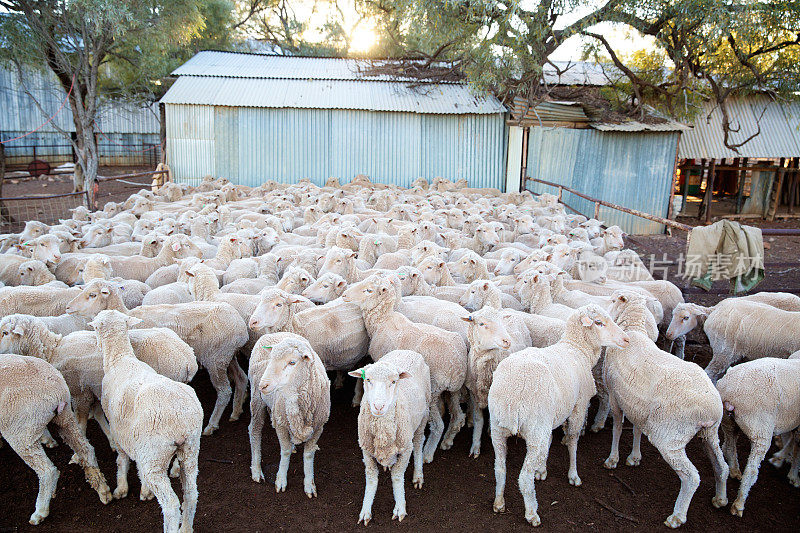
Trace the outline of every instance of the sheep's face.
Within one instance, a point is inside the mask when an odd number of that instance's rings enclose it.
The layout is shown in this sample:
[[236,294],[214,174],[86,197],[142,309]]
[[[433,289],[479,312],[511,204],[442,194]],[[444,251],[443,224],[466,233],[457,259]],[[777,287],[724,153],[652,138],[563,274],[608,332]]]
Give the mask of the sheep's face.
[[514,273],[514,269],[521,260],[521,254],[510,250],[502,252],[500,260],[493,271],[495,275],[510,275]]
[[348,372],[351,376],[363,379],[363,385],[364,389],[362,401],[362,405],[367,404],[372,415],[377,417],[381,417],[394,410],[397,397],[397,385],[399,380],[409,378],[410,374],[386,364],[381,365],[371,364],[361,369]]
[[346,281],[340,276],[328,273],[319,278],[303,290],[301,294],[316,304],[325,304],[341,296],[347,285]]
[[190,257],[202,257],[202,253],[198,246],[187,236],[182,234],[177,234],[169,237],[164,241],[164,245],[168,247],[174,259],[182,259]]
[[142,323],[142,319],[126,315],[116,310],[102,310],[97,315],[89,324],[96,331],[100,332],[109,331],[126,332],[130,329]]
[[388,291],[394,289],[390,281],[382,279],[377,276],[371,276],[365,280],[352,285],[342,293],[342,297],[343,301],[356,304],[362,307],[366,303],[370,302],[378,296],[384,294]]
[[28,221],[25,225],[23,232],[19,236],[21,242],[23,242],[35,239],[45,234],[49,228],[44,223],[37,221]]
[[441,280],[444,268],[446,268],[446,264],[442,260],[433,257],[429,257],[422,262],[419,267],[420,270],[426,283],[433,285],[437,285]]
[[0,353],[20,353],[25,351],[21,349],[28,327],[27,321],[22,317],[18,315],[11,315],[4,318],[0,321]]
[[666,332],[666,339],[673,340],[688,333],[699,325],[699,319],[702,317],[707,317],[707,313],[699,307],[691,304],[678,304],[673,311],[672,319]]
[[162,246],[163,236],[151,234],[142,239],[142,245],[140,254],[144,257],[150,258],[154,257],[159,253]]
[[108,302],[113,293],[113,288],[109,283],[102,280],[95,279],[86,285],[82,292],[67,304],[66,313],[88,318],[94,318],[99,312],[108,308]]
[[53,235],[45,235],[32,241],[28,241],[32,258],[49,264],[54,265],[61,261],[61,253],[59,243],[59,239]]
[[53,278],[46,266],[42,263],[34,260],[22,263],[19,268],[20,285],[29,285],[33,286],[42,284]]
[[336,247],[329,249],[322,267],[319,274],[331,273],[346,278],[356,257],[356,252],[350,251]]
[[588,337],[593,335],[596,339],[596,343],[600,346],[608,347],[615,346],[619,348],[623,348],[627,346],[630,340],[627,334],[616,324],[608,313],[597,305],[588,305],[578,309],[573,316],[577,316],[580,326],[586,330],[585,335]]
[[499,313],[495,310],[490,308],[485,308],[477,313],[468,317],[461,318],[469,323],[469,330],[470,346],[479,351],[484,351],[498,349],[507,350],[511,348],[511,339]]
[[290,307],[291,303],[298,301],[293,299],[290,294],[278,289],[269,289],[261,293],[261,300],[250,319],[249,323],[249,327],[253,329],[260,329],[264,328],[273,329],[280,329],[288,322],[290,315]]
[[404,266],[396,270],[396,275],[401,285],[401,290],[402,296],[407,296],[415,293],[416,292],[421,274],[418,269],[412,267]]
[[473,312],[482,308],[490,289],[489,284],[491,282],[484,280],[476,280],[470,285],[468,289],[460,299],[459,304],[469,311]]
[[262,349],[270,349],[268,364],[260,381],[259,386],[262,396],[267,396],[279,391],[287,385],[292,382],[292,377],[298,373],[307,373],[309,365],[313,364],[313,352],[311,347],[307,342],[291,338],[283,340],[272,347],[262,345]]
[[108,227],[98,224],[94,224],[88,228],[83,239],[86,247],[103,247],[112,244],[113,231],[113,227]]
[[603,232],[603,237],[605,244],[607,250],[622,250],[624,247],[624,242],[623,238],[624,234],[619,226],[612,226]]
[[79,273],[84,284],[94,279],[109,279],[112,274],[112,269],[109,258],[104,255],[99,255],[94,257],[90,257],[78,270]]

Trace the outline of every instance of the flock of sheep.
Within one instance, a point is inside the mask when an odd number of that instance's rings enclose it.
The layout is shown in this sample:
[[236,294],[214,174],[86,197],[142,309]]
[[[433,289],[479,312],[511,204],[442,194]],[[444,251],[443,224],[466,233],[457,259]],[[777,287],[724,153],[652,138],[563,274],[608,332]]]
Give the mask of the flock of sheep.
[[[590,430],[601,431],[610,412],[613,418],[612,445],[605,467],[616,468],[624,417],[634,424],[633,449],[625,463],[639,465],[641,435],[645,435],[680,478],[681,488],[666,526],[682,526],[700,477],[684,448],[698,434],[712,463],[716,486],[713,506],[727,506],[727,476],[743,479],[731,512],[739,516],[774,435],[781,435],[783,448],[770,461],[777,466],[790,461],[789,481],[800,487],[795,431],[800,424],[800,351],[800,299],[796,296],[774,292],[728,299],[711,308],[685,303],[680,290],[668,281],[654,280],[634,251],[625,249],[620,228],[566,213],[555,197],[467,188],[464,182],[418,180],[410,189],[375,184],[359,176],[346,186],[332,178],[322,189],[308,182],[250,188],[208,178],[195,188],[169,182],[155,192],[145,190],[95,213],[81,208],[55,226],[30,221],[21,233],[0,236],[0,384],[0,435],[39,476],[39,491],[31,525],[46,518],[59,474],[42,447],[57,445],[46,428],[52,421],[103,503],[127,496],[130,460],[134,461],[141,480],[141,500],[157,498],[164,515],[164,532],[191,531],[197,503],[198,456],[201,442],[219,427],[224,409],[232,402],[231,421],[241,417],[250,383],[251,477],[264,482],[261,464],[262,429],[268,412],[281,449],[275,489],[285,491],[291,454],[302,445],[305,494],[315,497],[314,456],[331,409],[329,372],[336,372],[335,387],[341,387],[345,371],[357,379],[358,442],[363,452],[366,486],[359,522],[370,523],[380,467],[390,470],[397,521],[407,516],[403,476],[413,457],[413,485],[423,487],[423,465],[448,448],[465,425],[472,426],[471,456],[479,456],[486,407],[495,460],[495,512],[505,511],[506,443],[512,434],[525,438],[527,454],[518,479],[528,523],[540,525],[534,480],[544,480],[553,430],[561,425],[569,455],[569,483],[581,485],[575,459],[591,398],[598,396],[599,408]],[[117,487],[110,491],[85,432],[89,417],[97,422],[117,455]],[[683,338],[702,324],[714,351],[707,370],[683,359]],[[208,371],[217,400],[203,429],[204,411],[189,383],[200,367]],[[751,440],[751,451],[743,473],[736,458],[736,436],[741,430]],[[183,503],[172,489],[170,476],[181,478]]]

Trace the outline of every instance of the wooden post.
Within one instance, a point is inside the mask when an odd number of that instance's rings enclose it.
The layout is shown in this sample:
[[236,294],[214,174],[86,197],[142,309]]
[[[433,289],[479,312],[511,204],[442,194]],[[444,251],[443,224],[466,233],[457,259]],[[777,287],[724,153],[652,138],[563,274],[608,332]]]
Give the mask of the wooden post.
[[735,212],[740,215],[743,203],[743,196],[747,170],[748,158],[741,158],[741,167],[739,177],[739,181],[738,185],[736,207]]
[[791,167],[793,167],[792,176],[789,188],[788,209],[789,214],[794,214],[794,207],[796,199],[797,192],[798,180],[800,180],[800,158],[793,158]]
[[775,179],[768,209],[767,217],[770,221],[774,221],[777,212],[779,208],[784,177],[786,172],[785,162],[785,158],[781,158],[779,167],[776,172],[776,179]]
[[159,163],[166,163],[166,122],[165,103],[159,103],[160,134],[160,139],[161,151]]
[[594,216],[593,218],[597,220],[600,220],[599,216],[599,212],[600,204],[597,202],[595,202],[594,207]]
[[708,173],[707,182],[704,200],[705,210],[705,223],[708,224],[711,222],[711,210],[713,199],[713,191],[716,169],[716,160],[712,158]]

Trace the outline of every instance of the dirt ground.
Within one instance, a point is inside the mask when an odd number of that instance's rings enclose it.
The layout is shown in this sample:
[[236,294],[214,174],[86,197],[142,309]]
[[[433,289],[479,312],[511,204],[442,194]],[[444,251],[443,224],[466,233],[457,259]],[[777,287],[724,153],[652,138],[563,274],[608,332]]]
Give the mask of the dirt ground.
[[[223,422],[217,434],[202,439],[199,484],[200,498],[195,524],[196,531],[359,531],[365,528],[356,525],[364,490],[363,466],[357,440],[357,410],[349,405],[355,380],[348,378],[345,388],[333,393],[331,416],[320,441],[316,461],[316,482],[319,498],[307,499],[302,489],[302,456],[292,456],[287,492],[276,495],[273,484],[280,452],[274,432],[268,424],[263,435],[263,466],[267,484],[255,484],[249,474],[248,409],[238,422]],[[644,438],[642,446],[643,458],[639,468],[623,465],[633,438],[628,424],[621,443],[621,465],[614,472],[602,468],[611,441],[610,424],[600,433],[587,433],[578,444],[578,469],[584,485],[575,488],[567,483],[567,449],[560,444],[561,431],[555,432],[548,460],[548,479],[535,483],[543,531],[583,531],[589,528],[606,531],[642,531],[665,530],[662,522],[671,512],[679,487],[679,479]],[[391,521],[393,501],[388,475],[382,471],[368,531],[529,531],[516,481],[526,449],[522,439],[510,440],[506,494],[507,513],[499,515],[492,512],[494,489],[493,452],[488,434],[483,436],[481,457],[468,458],[471,430],[463,429],[451,450],[438,452],[433,463],[424,467],[425,483],[421,491],[410,487],[411,469],[406,472],[407,517],[401,524]],[[6,446],[0,448],[0,531],[76,532],[159,531],[163,520],[157,503],[138,500],[139,481],[132,470],[129,497],[103,506],[76,465],[67,465],[71,453],[64,444],[47,452],[62,473],[49,517],[35,529],[26,522],[33,511],[37,485],[35,474]],[[689,457],[700,471],[701,483],[690,507],[685,531],[796,531],[800,518],[800,491],[786,481],[787,466],[779,470],[765,462],[747,501],[743,519],[732,516],[728,508],[716,509],[710,504],[715,488],[710,463],[696,440],[688,448]],[[770,269],[768,264],[798,261],[799,237],[775,237],[767,253],[768,275],[760,288],[800,287],[800,271],[783,267]],[[681,237],[636,237],[643,257],[655,252],[677,258],[686,242]],[[115,476],[115,459],[95,422],[90,422],[89,433],[103,471],[113,488]],[[687,358],[704,367],[711,355],[706,340],[694,333],[687,345]],[[204,370],[192,382],[208,416],[216,396]],[[728,499],[733,502],[738,488],[737,480],[728,480]],[[745,438],[740,440],[740,462],[745,463],[749,447]],[[691,295],[690,301],[712,303],[721,297]],[[669,267],[668,278],[681,284],[674,267]]]

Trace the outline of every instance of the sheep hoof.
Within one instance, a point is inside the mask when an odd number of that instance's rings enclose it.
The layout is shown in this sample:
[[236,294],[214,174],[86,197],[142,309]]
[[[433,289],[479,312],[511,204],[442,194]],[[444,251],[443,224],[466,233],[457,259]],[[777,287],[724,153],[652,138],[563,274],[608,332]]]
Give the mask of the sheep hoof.
[[731,514],[736,516],[741,517],[743,516],[744,506],[743,502],[737,499],[732,505],[731,508]]
[[768,460],[770,464],[774,466],[776,468],[780,468],[782,467],[784,462],[784,458],[776,453],[773,457]]
[[101,489],[97,491],[99,498],[102,504],[106,505],[112,501],[113,497],[112,493],[107,485],[103,484],[104,485]]
[[317,493],[315,485],[313,481],[309,483],[306,483],[305,489],[305,493],[309,499],[310,499],[317,496]]
[[712,500],[712,505],[716,508],[720,508],[725,506],[729,503],[726,497],[715,496]]
[[495,513],[504,513],[506,510],[505,502],[503,497],[502,496],[496,498],[493,505],[493,509]]
[[208,425],[205,429],[202,434],[204,436],[209,436],[213,434],[218,428],[218,426],[214,426]]
[[596,433],[604,429],[604,424],[595,424],[590,427],[590,431],[594,433]]
[[239,414],[231,414],[230,418],[229,416],[229,421],[234,422],[234,421],[238,421],[241,415],[241,413],[237,413]]
[[285,492],[287,484],[287,483],[286,479],[282,479],[278,478],[275,483],[276,493],[278,493]]
[[641,456],[635,456],[631,454],[626,460],[626,465],[631,466],[639,466],[641,461]]
[[664,523],[667,527],[675,529],[679,527],[684,524],[686,520],[682,517],[677,514],[672,514],[666,519]]
[[421,489],[423,485],[424,480],[422,475],[418,475],[420,476],[415,476],[412,481],[413,485],[415,489]]
[[128,488],[126,487],[118,487],[114,490],[113,494],[113,498],[116,499],[121,499],[126,497],[128,493]]
[[530,524],[530,525],[534,527],[538,527],[541,523],[541,520],[538,514],[539,513],[533,512],[531,516],[526,515],[526,519]]
[[453,447],[453,443],[454,442],[445,440],[441,442],[440,447],[441,450],[448,450]]
[[425,454],[423,457],[423,462],[427,464],[432,462],[433,460],[434,454],[430,453],[432,454]]
[[140,492],[140,500],[143,501],[148,501],[153,499],[154,497],[154,493],[148,489],[143,488]]
[[547,476],[547,472],[546,467],[545,469],[539,470],[536,471],[534,476],[535,480],[546,480]]
[[405,511],[405,506],[399,507],[401,506],[396,506],[394,509],[392,520],[393,520],[397,519],[399,523],[400,522],[407,516],[406,509]]
[[574,486],[581,486],[582,482],[580,478],[577,474],[570,474],[568,477],[569,483]]
[[29,523],[32,525],[38,525],[48,516],[49,512],[47,511],[36,511],[30,516]]
[[254,482],[259,483],[263,481],[264,481],[264,477],[263,472],[259,469],[251,469],[251,476]]
[[47,448],[51,449],[57,447],[58,444],[52,437],[48,438],[43,437],[40,442]]
[[800,488],[800,478],[796,475],[792,476],[791,472],[787,477],[790,483],[793,487]]
[[607,469],[614,469],[616,468],[618,463],[618,459],[616,458],[609,457],[604,463],[604,467]]
[[732,479],[734,479],[741,480],[742,476],[742,474],[740,470],[731,468],[729,474]]
[[79,459],[77,454],[73,453],[68,463],[69,464],[79,464]]
[[478,445],[479,446],[474,446],[471,448],[469,456],[473,458],[478,458],[480,454],[480,446]]
[[364,511],[366,510],[362,511],[359,517],[357,524],[363,522],[364,526],[367,526],[369,522],[370,522],[372,518],[371,513],[370,511]]

